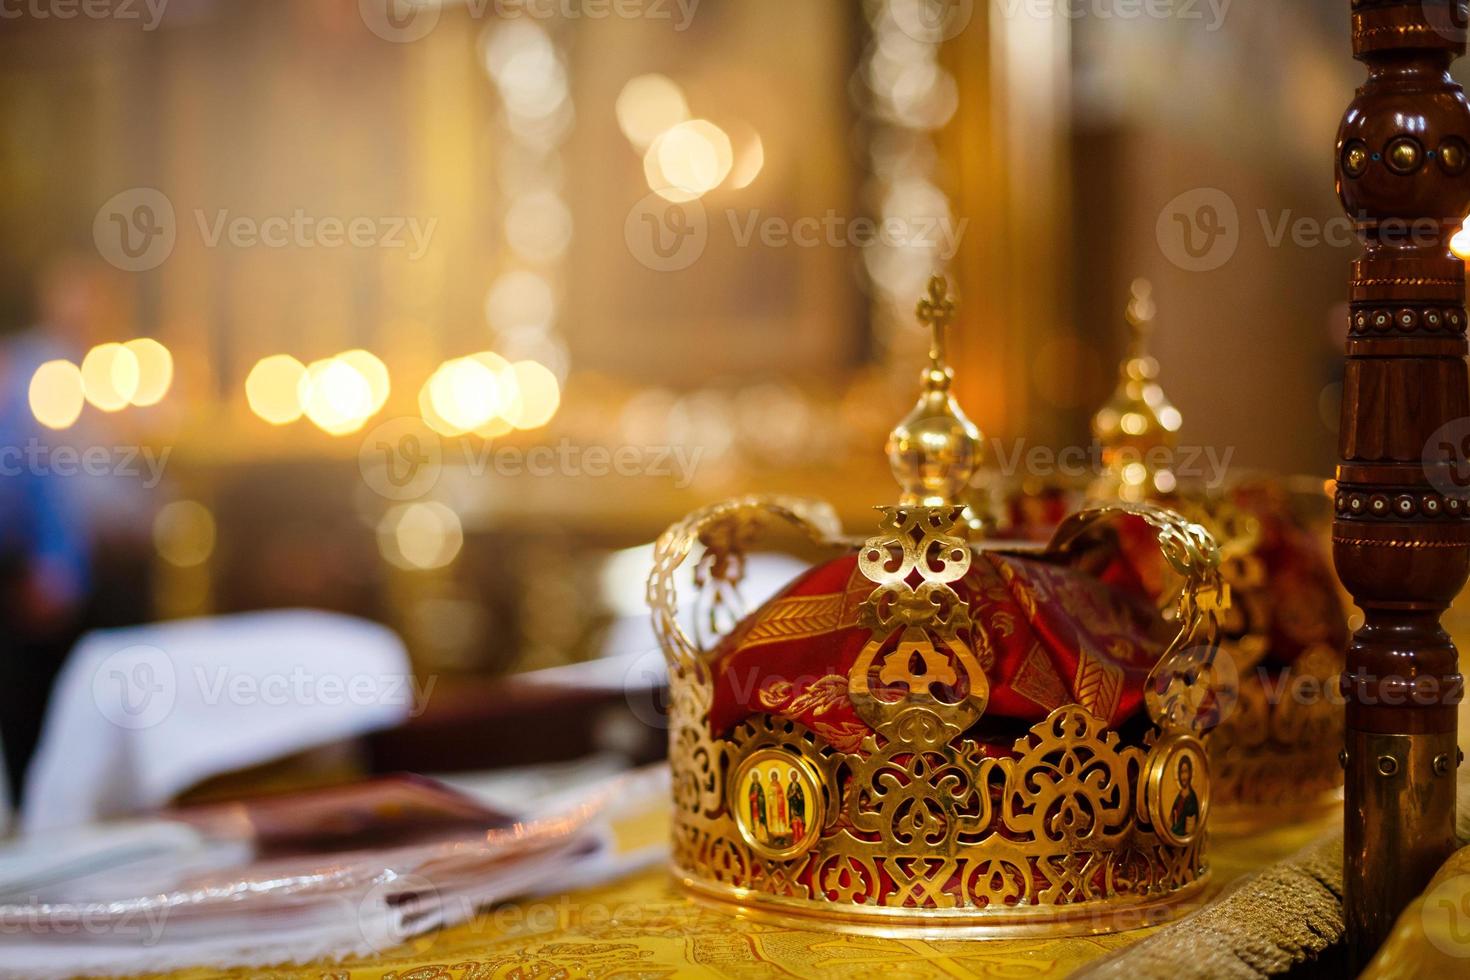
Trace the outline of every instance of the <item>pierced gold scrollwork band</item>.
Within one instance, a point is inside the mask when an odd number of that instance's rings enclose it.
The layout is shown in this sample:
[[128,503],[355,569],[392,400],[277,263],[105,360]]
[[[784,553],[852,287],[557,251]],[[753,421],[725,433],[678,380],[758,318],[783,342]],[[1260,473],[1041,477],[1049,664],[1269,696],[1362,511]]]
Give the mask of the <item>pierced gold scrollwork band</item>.
[[[967,606],[951,586],[969,571],[972,559],[969,543],[954,532],[963,512],[961,507],[884,507],[879,534],[867,540],[858,554],[858,570],[877,587],[859,608],[859,625],[871,632],[849,675],[849,694],[860,717],[879,731],[898,720],[911,705],[918,702],[958,733],[982,716],[990,693],[986,670],[994,664],[988,650],[978,657],[961,635],[961,629],[973,635]],[[885,647],[897,631],[900,639],[891,651]],[[915,587],[907,580],[916,573],[921,582]],[[878,690],[871,685],[875,668]]]
[[[654,545],[654,568],[648,581],[647,596],[657,636],[673,667],[703,670],[702,654],[708,651],[703,630],[696,630],[698,639],[690,637],[679,620],[676,573],[697,546],[704,549],[695,579],[699,584],[727,597],[737,591],[743,571],[743,553],[761,527],[780,521],[797,528],[818,544],[836,544],[841,536],[841,527],[832,508],[823,502],[793,497],[751,495],[724,501],[696,511],[666,530]],[[709,634],[715,634],[717,623],[710,623]]]
[[1052,556],[1080,543],[1088,530],[1124,511],[1151,525],[1169,562],[1186,580],[1173,614],[1179,631],[1165,658],[1192,671],[1188,681],[1163,681],[1150,713],[1168,723],[1131,745],[1080,704],[1061,706],[1000,752],[979,742],[971,730],[985,710],[993,657],[954,586],[968,572],[974,552],[957,528],[958,507],[882,508],[881,530],[857,551],[857,565],[874,586],[857,613],[868,638],[847,677],[847,693],[869,730],[842,749],[787,717],[756,712],[718,736],[708,726],[714,683],[706,653],[680,627],[673,574],[700,542],[706,547],[704,588],[721,575],[739,575],[739,562],[721,562],[707,552],[747,546],[749,529],[776,520],[797,525],[818,542],[841,543],[840,531],[826,509],[797,501],[747,498],[705,509],[669,530],[659,541],[648,594],[671,668],[670,757],[674,780],[674,862],[677,873],[694,892],[783,918],[886,933],[944,925],[962,935],[1090,933],[1160,920],[1205,885],[1205,822],[1209,801],[1208,762],[1190,729],[1190,706],[1209,682],[1208,658],[1188,650],[1212,645],[1226,591],[1218,578],[1218,551],[1208,533],[1167,511],[1142,505],[1101,507],[1067,523],[1049,549]]
[[1230,602],[1230,590],[1220,574],[1221,551],[1209,531],[1174,512],[1149,503],[1113,502],[1084,509],[1063,522],[1046,548],[1049,553],[1064,553],[1084,539],[1092,530],[1123,515],[1143,519],[1154,531],[1163,557],[1182,582],[1169,617],[1179,628],[1150,673],[1145,699],[1152,720],[1164,730],[1199,732],[1209,717],[1206,703],[1215,689],[1214,663],[1222,617]]

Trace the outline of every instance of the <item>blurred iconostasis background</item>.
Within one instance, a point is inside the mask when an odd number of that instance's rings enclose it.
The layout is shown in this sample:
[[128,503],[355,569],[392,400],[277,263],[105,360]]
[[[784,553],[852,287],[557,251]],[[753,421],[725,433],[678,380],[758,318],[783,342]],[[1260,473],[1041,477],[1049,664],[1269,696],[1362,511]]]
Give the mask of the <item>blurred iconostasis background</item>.
[[1338,0],[1179,5],[1171,16],[1113,16],[1078,3],[780,0],[389,3],[351,0],[171,0],[103,5],[63,18],[58,5],[7,12],[0,26],[0,231],[1,427],[8,445],[49,447],[40,470],[103,447],[59,495],[29,466],[1,490],[0,535],[15,556],[4,577],[12,643],[52,656],[84,627],[304,605],[370,616],[401,631],[419,669],[455,684],[597,656],[619,619],[643,615],[639,546],[692,506],[739,492],[775,489],[829,497],[856,527],[895,492],[881,452],[886,431],[911,403],[928,342],[910,314],[930,272],[948,270],[963,304],[951,343],[964,408],[1000,447],[1088,445],[1088,419],[1111,389],[1128,340],[1122,312],[1134,277],[1150,278],[1160,316],[1153,347],[1187,443],[1232,452],[1231,466],[1327,476],[1333,459],[1347,264],[1357,249],[1343,229],[1330,178],[1335,124],[1361,74],[1348,55],[1346,9]]

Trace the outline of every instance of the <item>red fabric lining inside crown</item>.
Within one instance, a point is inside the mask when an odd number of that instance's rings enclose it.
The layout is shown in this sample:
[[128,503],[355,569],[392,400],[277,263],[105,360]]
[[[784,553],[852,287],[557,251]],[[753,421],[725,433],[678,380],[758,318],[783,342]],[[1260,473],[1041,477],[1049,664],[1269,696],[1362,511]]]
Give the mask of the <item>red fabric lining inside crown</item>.
[[[968,575],[954,585],[996,658],[987,672],[991,690],[985,717],[990,728],[998,718],[1016,722],[1000,738],[1000,749],[1062,704],[1081,703],[1116,728],[1140,709],[1148,673],[1162,651],[1167,631],[1154,611],[1144,579],[1125,548],[1088,562],[1088,571],[1033,557],[977,552]],[[798,721],[841,750],[852,751],[871,730],[855,713],[847,694],[847,674],[870,636],[856,625],[857,607],[875,587],[857,569],[856,555],[847,555],[811,569],[750,616],[717,648],[710,730],[720,736],[751,714],[769,713]],[[978,654],[983,645],[966,636]]]
[[1343,601],[1326,551],[1294,517],[1285,493],[1264,482],[1239,487],[1233,495],[1234,503],[1260,520],[1260,536],[1255,553],[1261,558],[1270,591],[1269,661],[1282,665],[1292,664],[1307,649],[1324,645],[1336,653],[1345,649],[1348,641],[1347,619]]
[[[1263,596],[1268,647],[1267,664],[1279,667],[1291,666],[1306,650],[1324,647],[1338,653],[1346,647],[1348,636],[1345,604],[1325,548],[1293,512],[1288,492],[1276,481],[1260,479],[1241,484],[1230,491],[1230,502],[1260,521],[1259,537],[1253,555],[1261,562],[1264,573]],[[1113,564],[1131,579],[1128,587],[1142,587],[1148,595],[1159,597],[1171,586],[1171,575],[1152,532],[1144,523],[1131,521],[1118,524],[1118,544],[1128,561]],[[1009,534],[1028,540],[1047,540],[1076,502],[1068,491],[1056,487],[1031,496],[1019,494],[1008,502]],[[1159,501],[1167,506],[1172,498],[1166,496]]]

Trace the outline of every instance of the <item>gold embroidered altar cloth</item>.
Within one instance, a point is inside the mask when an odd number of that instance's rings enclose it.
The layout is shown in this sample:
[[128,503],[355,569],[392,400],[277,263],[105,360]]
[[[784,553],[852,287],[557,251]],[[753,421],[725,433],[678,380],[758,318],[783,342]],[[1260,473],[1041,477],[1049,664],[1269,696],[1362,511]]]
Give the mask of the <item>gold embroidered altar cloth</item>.
[[[416,938],[373,959],[268,970],[191,970],[168,975],[168,980],[518,980],[525,978],[708,978],[714,980],[783,976],[830,980],[883,976],[887,980],[926,980],[930,978],[1001,978],[1023,980],[1060,977],[1143,938],[1151,929],[1092,937],[1009,940],[900,940],[801,930],[736,916],[692,901],[663,869],[653,869],[598,888],[510,904],[487,911],[465,923]],[[1341,825],[1336,812],[1318,820],[1211,843],[1215,881],[1222,890],[1250,873],[1286,857]],[[668,831],[662,820],[617,828],[630,847],[645,843]]]

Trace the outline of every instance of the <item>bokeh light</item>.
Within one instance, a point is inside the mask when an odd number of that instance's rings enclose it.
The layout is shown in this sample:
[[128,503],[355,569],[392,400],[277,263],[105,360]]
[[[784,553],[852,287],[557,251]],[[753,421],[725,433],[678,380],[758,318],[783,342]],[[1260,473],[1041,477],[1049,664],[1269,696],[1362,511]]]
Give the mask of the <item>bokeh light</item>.
[[340,356],[312,362],[298,384],[298,400],[306,417],[324,431],[332,435],[343,435],[360,429],[373,412],[373,392],[369,379]]
[[251,409],[258,417],[273,425],[284,425],[298,420],[303,412],[299,391],[306,374],[306,368],[296,358],[281,354],[263,358],[251,370],[246,381],[246,396]]
[[758,132],[747,124],[739,123],[731,127],[731,142],[737,147],[734,161],[729,178],[729,186],[734,189],[748,188],[757,178],[765,166],[765,151],[763,142]]
[[510,206],[505,218],[506,241],[517,254],[528,261],[546,263],[562,258],[570,243],[573,230],[572,214],[564,201],[554,191],[544,190],[517,196]]
[[384,558],[397,567],[413,570],[426,570],[445,567],[456,558],[463,544],[463,530],[458,514],[443,504],[432,500],[397,506],[385,514],[378,527],[379,547]]
[[140,384],[140,367],[138,359],[132,351],[120,343],[104,343],[89,350],[80,366],[85,397],[88,402],[106,412],[116,412],[126,407],[137,392]]
[[152,338],[138,338],[123,345],[135,357],[138,367],[138,382],[130,400],[135,407],[146,407],[158,404],[167,395],[173,379],[174,367],[172,355],[164,345]]
[[[484,425],[501,413],[504,406],[503,383],[499,366],[491,359],[495,355],[478,355],[454,359],[444,363],[425,384],[429,410],[424,419],[430,426],[451,435],[472,431]],[[447,424],[448,431],[444,431],[437,423]]]
[[516,429],[531,430],[547,425],[555,415],[560,405],[561,395],[557,378],[548,368],[534,361],[520,361],[510,366],[509,370],[513,377],[513,403],[506,411],[506,418]]
[[368,415],[375,415],[384,407],[391,392],[391,380],[389,370],[382,360],[366,350],[354,349],[343,353],[337,358],[354,369],[367,381],[371,395],[371,405]]
[[556,299],[551,285],[545,277],[526,270],[516,270],[500,276],[492,285],[486,296],[485,313],[488,325],[496,330],[530,326],[545,329],[551,325],[556,313]]
[[659,136],[649,148],[644,160],[645,176],[651,189],[668,200],[678,203],[694,200],[719,186],[729,174],[733,165],[733,152],[729,137],[717,126],[706,120],[697,119],[682,123]]
[[646,74],[631,79],[625,84],[616,101],[615,112],[619,126],[630,143],[641,151],[650,146],[658,136],[689,118],[689,110],[685,96],[677,84],[665,76],[658,74]]
[[473,431],[475,435],[485,439],[494,439],[515,431],[515,426],[503,415],[498,414],[477,427]]
[[153,522],[153,538],[156,550],[163,560],[177,567],[187,568],[201,565],[212,556],[216,541],[216,524],[213,515],[203,504],[192,500],[181,500],[169,503],[159,510]]
[[1470,219],[1467,220],[1460,229],[1450,240],[1450,249],[1457,257],[1463,260],[1470,260]]
[[484,67],[498,88],[512,118],[540,119],[550,116],[565,104],[569,94],[566,73],[555,46],[541,25],[522,19],[502,23],[485,33],[482,39]]
[[74,364],[65,360],[53,360],[40,365],[31,378],[28,393],[29,406],[37,421],[48,428],[59,430],[67,429],[77,421],[85,404],[84,386],[81,370]]
[[420,389],[418,399],[420,416],[430,429],[442,436],[453,437],[465,434],[469,430],[455,424],[440,414],[435,406],[435,392],[439,391],[441,400],[448,396],[443,394],[443,386],[448,383],[445,377],[445,366],[441,365],[425,382]]

